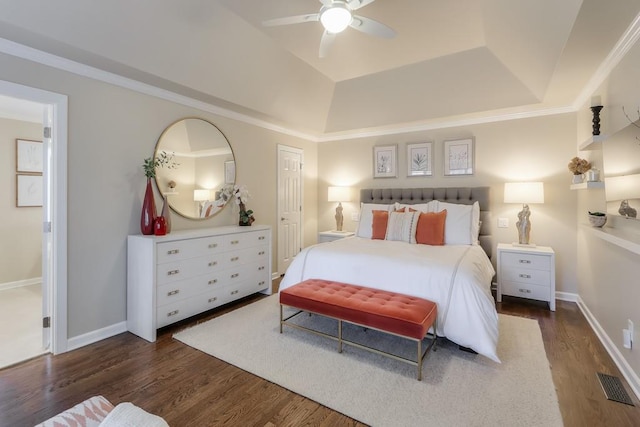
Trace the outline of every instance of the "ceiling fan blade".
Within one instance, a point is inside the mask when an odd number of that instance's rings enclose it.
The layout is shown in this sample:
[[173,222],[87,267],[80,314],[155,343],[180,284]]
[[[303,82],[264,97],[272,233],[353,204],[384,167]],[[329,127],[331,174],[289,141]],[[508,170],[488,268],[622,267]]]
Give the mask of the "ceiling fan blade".
[[334,41],[336,36],[336,34],[332,33],[327,32],[329,31],[324,31],[323,35],[321,39],[319,53],[319,57],[322,58],[326,57],[330,48]]
[[333,2],[333,0],[319,0],[321,4],[322,3],[325,6],[330,6]]
[[295,24],[303,23],[308,22],[314,22],[319,21],[319,16],[318,12],[313,14],[299,15],[273,19],[264,21],[262,23],[263,26],[275,26]]
[[351,23],[350,27],[367,34],[379,37],[386,38],[391,38],[395,37],[396,33],[393,29],[379,22],[372,19],[361,16],[354,15]]
[[376,0],[352,0],[348,1],[348,6],[353,12],[353,10],[357,10],[371,3]]

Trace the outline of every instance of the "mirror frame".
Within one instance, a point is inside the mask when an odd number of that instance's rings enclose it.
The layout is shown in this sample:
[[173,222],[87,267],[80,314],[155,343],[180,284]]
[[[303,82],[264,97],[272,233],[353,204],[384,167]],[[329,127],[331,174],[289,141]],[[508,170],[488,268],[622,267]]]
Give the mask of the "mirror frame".
[[[188,120],[200,120],[210,125],[222,135],[230,150],[234,162],[236,162],[236,157],[233,148],[225,134],[215,124],[208,120],[197,116],[189,116],[176,120],[168,125],[162,132],[158,138],[154,151],[154,160],[160,152],[165,151],[168,155],[171,150],[160,149],[160,145],[163,138],[172,127],[181,122]],[[206,217],[198,217],[189,215],[176,209],[172,204],[169,198],[167,196],[167,202],[170,209],[178,215],[186,219],[197,221],[204,221],[212,218],[222,211],[228,202],[227,200],[217,211]],[[154,179],[156,188],[160,194],[164,199],[165,192],[162,191],[158,181],[158,172],[157,170]],[[236,167],[234,170],[234,186],[237,179]]]

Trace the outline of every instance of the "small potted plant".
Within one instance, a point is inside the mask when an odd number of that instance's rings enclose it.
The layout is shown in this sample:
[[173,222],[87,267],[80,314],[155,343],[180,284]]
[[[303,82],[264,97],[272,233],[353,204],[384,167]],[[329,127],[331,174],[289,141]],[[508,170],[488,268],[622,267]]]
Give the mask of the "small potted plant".
[[603,227],[607,221],[607,217],[605,213],[597,211],[594,212],[588,211],[588,216],[590,224],[595,227]]
[[584,175],[587,171],[591,169],[592,166],[590,162],[585,159],[582,159],[578,157],[574,157],[568,164],[568,168],[573,174],[573,178],[572,183],[575,184],[582,183],[584,179]]

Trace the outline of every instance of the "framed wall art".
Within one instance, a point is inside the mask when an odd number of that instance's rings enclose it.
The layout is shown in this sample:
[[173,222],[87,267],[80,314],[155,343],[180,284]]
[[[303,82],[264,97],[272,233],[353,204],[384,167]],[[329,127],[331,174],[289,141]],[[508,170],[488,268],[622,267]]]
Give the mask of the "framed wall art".
[[37,207],[42,206],[43,200],[43,179],[42,175],[16,175],[16,207]]
[[234,184],[235,182],[235,161],[231,160],[233,161],[225,161],[224,164],[224,170],[225,184]]
[[43,145],[41,141],[34,141],[30,140],[16,139],[16,173],[43,173]]
[[373,149],[374,171],[374,178],[393,178],[397,177],[397,145],[391,145],[387,146],[374,146]]
[[444,176],[474,175],[474,139],[472,138],[444,141]]
[[432,161],[432,142],[426,142],[424,143],[411,143],[407,144],[407,177],[424,176],[433,176]]

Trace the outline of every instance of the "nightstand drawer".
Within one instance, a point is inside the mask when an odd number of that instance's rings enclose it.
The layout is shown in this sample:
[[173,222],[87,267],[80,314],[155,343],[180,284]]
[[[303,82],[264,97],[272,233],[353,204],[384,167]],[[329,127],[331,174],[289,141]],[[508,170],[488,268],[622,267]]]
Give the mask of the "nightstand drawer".
[[504,266],[508,268],[512,268],[516,267],[530,269],[547,270],[548,272],[551,268],[551,260],[549,256],[524,253],[503,252],[501,255],[501,260]]
[[502,283],[502,294],[521,297],[531,299],[546,301],[550,301],[550,288],[547,286],[540,286],[532,284],[520,283],[506,281]]
[[514,282],[532,284],[543,286],[547,288],[549,287],[550,279],[550,272],[547,270],[538,270],[519,268],[514,268],[504,267],[501,272],[504,275],[503,280],[507,282]]

